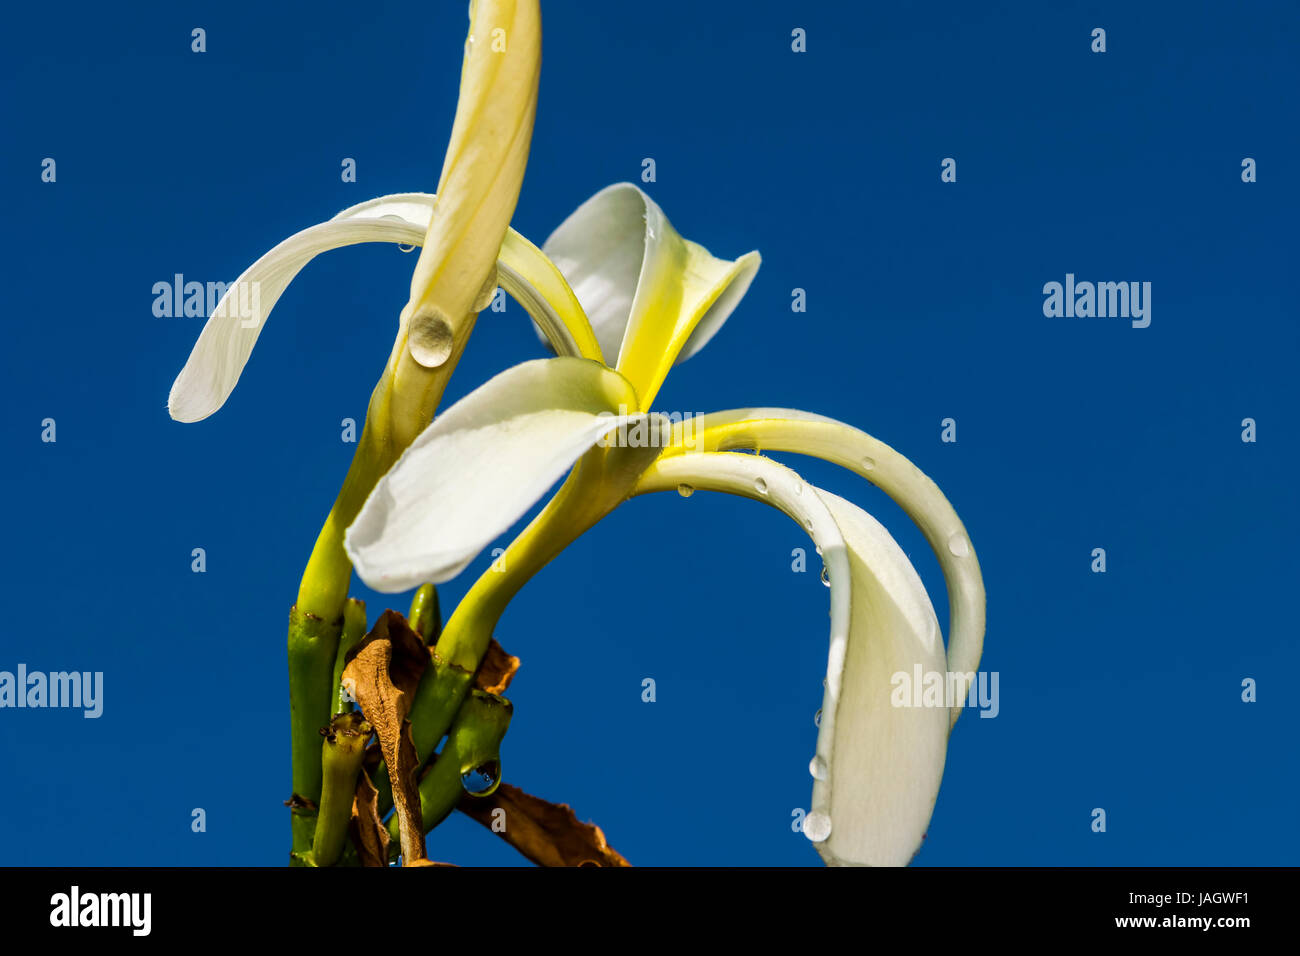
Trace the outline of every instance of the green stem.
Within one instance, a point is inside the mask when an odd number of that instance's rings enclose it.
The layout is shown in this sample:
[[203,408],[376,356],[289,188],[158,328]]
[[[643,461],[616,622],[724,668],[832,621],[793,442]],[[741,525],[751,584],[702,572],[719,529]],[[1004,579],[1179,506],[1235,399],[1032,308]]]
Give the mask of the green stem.
[[364,639],[367,629],[366,605],[361,600],[349,598],[344,609],[344,619],[341,635],[335,657],[332,682],[333,698],[331,713],[335,715],[352,711],[354,707],[351,699],[342,688],[342,674],[346,664],[346,656]]
[[373,729],[359,712],[334,715],[327,731],[322,731],[325,738],[322,748],[323,788],[313,843],[312,858],[316,866],[331,866],[338,860],[346,841],[358,774],[362,764],[366,743]]
[[438,595],[435,585],[427,582],[417,590],[412,600],[408,620],[411,628],[419,634],[426,645],[432,646],[438,640],[442,627],[442,620]]
[[319,806],[322,782],[320,730],[329,724],[333,692],[331,678],[344,619],[326,621],[312,614],[303,612],[296,606],[291,608],[288,641],[291,724],[290,732],[293,794],[298,805],[292,811],[294,853],[303,854],[310,849],[315,823],[315,808]]

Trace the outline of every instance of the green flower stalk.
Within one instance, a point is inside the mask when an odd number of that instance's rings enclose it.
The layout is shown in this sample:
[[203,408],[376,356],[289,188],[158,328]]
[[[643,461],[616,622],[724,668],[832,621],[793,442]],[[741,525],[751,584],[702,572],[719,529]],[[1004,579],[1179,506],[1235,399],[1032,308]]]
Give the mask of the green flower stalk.
[[333,689],[333,701],[330,714],[338,714],[352,711],[354,701],[343,685],[342,675],[347,662],[348,655],[361,643],[367,632],[367,616],[364,602],[356,599],[349,598],[345,605],[344,620],[336,653],[331,685]]
[[291,749],[293,792],[291,810],[294,853],[302,854],[310,848],[316,813],[321,797],[320,728],[328,724],[334,696],[332,683],[333,669],[343,625],[343,618],[327,621],[303,611],[295,605],[290,612],[288,651],[291,688],[298,690],[290,696],[291,724]]
[[434,644],[441,633],[442,621],[440,605],[436,586],[427,582],[417,590],[413,598],[408,616],[409,625],[429,645]]
[[339,858],[346,841],[358,776],[361,769],[366,745],[373,729],[360,713],[336,714],[328,728],[321,731],[324,740],[322,748],[323,787],[312,851],[312,860],[316,866],[332,866]]

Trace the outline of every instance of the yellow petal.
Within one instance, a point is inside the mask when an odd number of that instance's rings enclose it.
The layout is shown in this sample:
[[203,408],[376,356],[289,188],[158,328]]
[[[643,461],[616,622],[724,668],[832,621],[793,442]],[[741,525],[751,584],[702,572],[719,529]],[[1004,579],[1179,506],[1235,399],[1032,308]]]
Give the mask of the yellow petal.
[[703,247],[680,237],[657,204],[636,186],[622,182],[606,188],[579,207],[546,241],[542,248],[564,275],[588,314],[604,354],[632,382],[647,410],[672,365],[699,350],[723,324],[745,293],[761,261],[756,251],[731,261],[716,258]]
[[410,300],[403,314],[413,358],[426,367],[439,367],[462,346],[482,303],[482,292],[496,286],[494,267],[521,188],[535,115],[540,65],[541,24],[537,0],[475,0],[471,7],[470,33],[466,45],[459,102],[437,192],[439,196],[412,280]]

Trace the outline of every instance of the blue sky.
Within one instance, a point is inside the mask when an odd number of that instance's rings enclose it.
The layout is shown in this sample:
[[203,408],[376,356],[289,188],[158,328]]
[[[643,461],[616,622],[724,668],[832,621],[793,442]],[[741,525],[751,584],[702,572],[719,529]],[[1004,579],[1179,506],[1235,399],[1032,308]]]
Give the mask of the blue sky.
[[[998,717],[964,716],[951,739],[945,780],[918,865],[1288,864],[1297,861],[1296,746],[1289,728],[1297,662],[1292,594],[1300,563],[1294,491],[1297,329],[1294,287],[1299,9],[1293,3],[817,4],[667,0],[652,5],[547,3],[537,130],[514,226],[538,243],[587,196],[656,162],[656,182],[643,184],[682,234],[729,258],[757,247],[765,262],[745,301],[706,350],[673,372],[655,404],[667,412],[784,404],[841,418],[895,446],[937,481],[970,529],[990,595],[984,669],[1001,675]],[[434,189],[455,105],[466,4],[153,4],[109,9],[86,3],[14,8],[0,44],[5,73],[6,343],[0,354],[7,542],[1,566],[11,605],[0,633],[0,669],[103,671],[105,712],[0,709],[0,862],[15,864],[282,864],[289,845],[285,624],[302,566],[352,455],[339,422],[360,417],[391,345],[415,258],[388,246],[351,247],[316,259],[283,296],[233,397],[215,417],[191,426],[170,421],[164,401],[203,320],[154,317],[152,285],[173,278],[228,281],[283,237],[374,195]],[[639,865],[816,865],[819,858],[790,822],[805,807],[826,656],[827,594],[815,573],[792,573],[790,551],[807,544],[795,523],[750,501],[700,494],[641,498],[620,509],[536,578],[505,614],[497,637],[522,660],[503,757],[506,779],[602,825],[614,846]],[[1044,316],[1043,285],[1082,280],[1151,282],[1151,323]],[[517,304],[482,316],[447,401],[542,349]],[[826,464],[790,458],[804,475],[876,513],[915,562],[947,627],[942,576],[921,535],[881,492]],[[429,840],[432,857],[465,864],[517,862],[514,852],[470,820],[454,817]],[[491,560],[486,554],[442,591],[448,609]],[[407,606],[356,587],[372,613]],[[190,52],[192,28],[207,30],[207,53]],[[807,290],[807,313],[790,311],[792,288]],[[357,160],[357,182],[341,182],[342,158]],[[956,159],[957,182],[940,182],[943,158]],[[807,30],[807,52],[791,52],[793,28]],[[940,441],[942,419],[956,420],[957,442]],[[192,809],[206,810],[207,832],[191,832]],[[1093,548],[1106,549],[1106,573],[1091,572]],[[1106,833],[1091,831],[1093,808],[1106,809]],[[1090,51],[1095,27],[1106,29],[1106,53]],[[1257,161],[1257,182],[1242,182],[1243,158]],[[657,701],[641,701],[643,678],[656,679]],[[206,550],[207,572],[190,571],[195,547]],[[1241,701],[1243,679],[1257,681],[1257,702]],[[43,158],[56,160],[56,182],[41,182]],[[1242,442],[1242,419],[1257,422],[1257,442]]]

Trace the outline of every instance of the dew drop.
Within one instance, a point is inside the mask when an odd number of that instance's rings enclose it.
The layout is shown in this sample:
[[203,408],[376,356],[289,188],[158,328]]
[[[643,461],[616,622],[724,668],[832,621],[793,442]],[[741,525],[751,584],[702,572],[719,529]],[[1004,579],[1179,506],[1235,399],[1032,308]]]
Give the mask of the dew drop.
[[820,727],[821,723],[822,714],[822,710],[820,708],[814,716],[814,722],[815,726]]
[[413,358],[422,366],[428,368],[436,368],[446,363],[453,351],[454,339],[452,327],[446,318],[438,310],[430,308],[415,315],[412,320],[408,337],[408,348]]
[[816,756],[810,761],[809,768],[809,772],[813,778],[820,781],[824,781],[828,779],[828,770],[826,762],[821,756]]
[[755,488],[759,494],[766,494],[768,489],[767,483],[763,477],[757,477],[754,482]]
[[796,496],[801,495],[802,491],[802,482],[796,481],[794,485],[794,493]]
[[803,823],[803,831],[806,837],[814,842],[822,842],[829,838],[831,831],[831,821],[828,815],[819,811],[814,811],[805,817]]
[[967,557],[971,552],[969,541],[963,533],[957,532],[948,538],[948,547],[953,556],[960,557]]
[[[416,248],[415,244],[397,243],[398,250],[404,253],[408,253],[412,251]],[[407,222],[402,217],[395,214],[387,214],[379,218],[391,220],[401,223]]]
[[480,797],[489,795],[496,790],[501,777],[500,770],[500,763],[496,760],[490,760],[470,770],[464,772],[461,776],[462,785],[465,792],[472,796]]
[[875,461],[869,457],[864,457],[861,462],[863,470],[873,470],[876,466]]
[[690,485],[686,483],[682,483],[678,485],[677,490],[679,495],[684,498],[688,498],[693,494],[695,489]]
[[821,572],[821,582],[827,587],[831,587],[831,582],[827,566],[824,564]]

